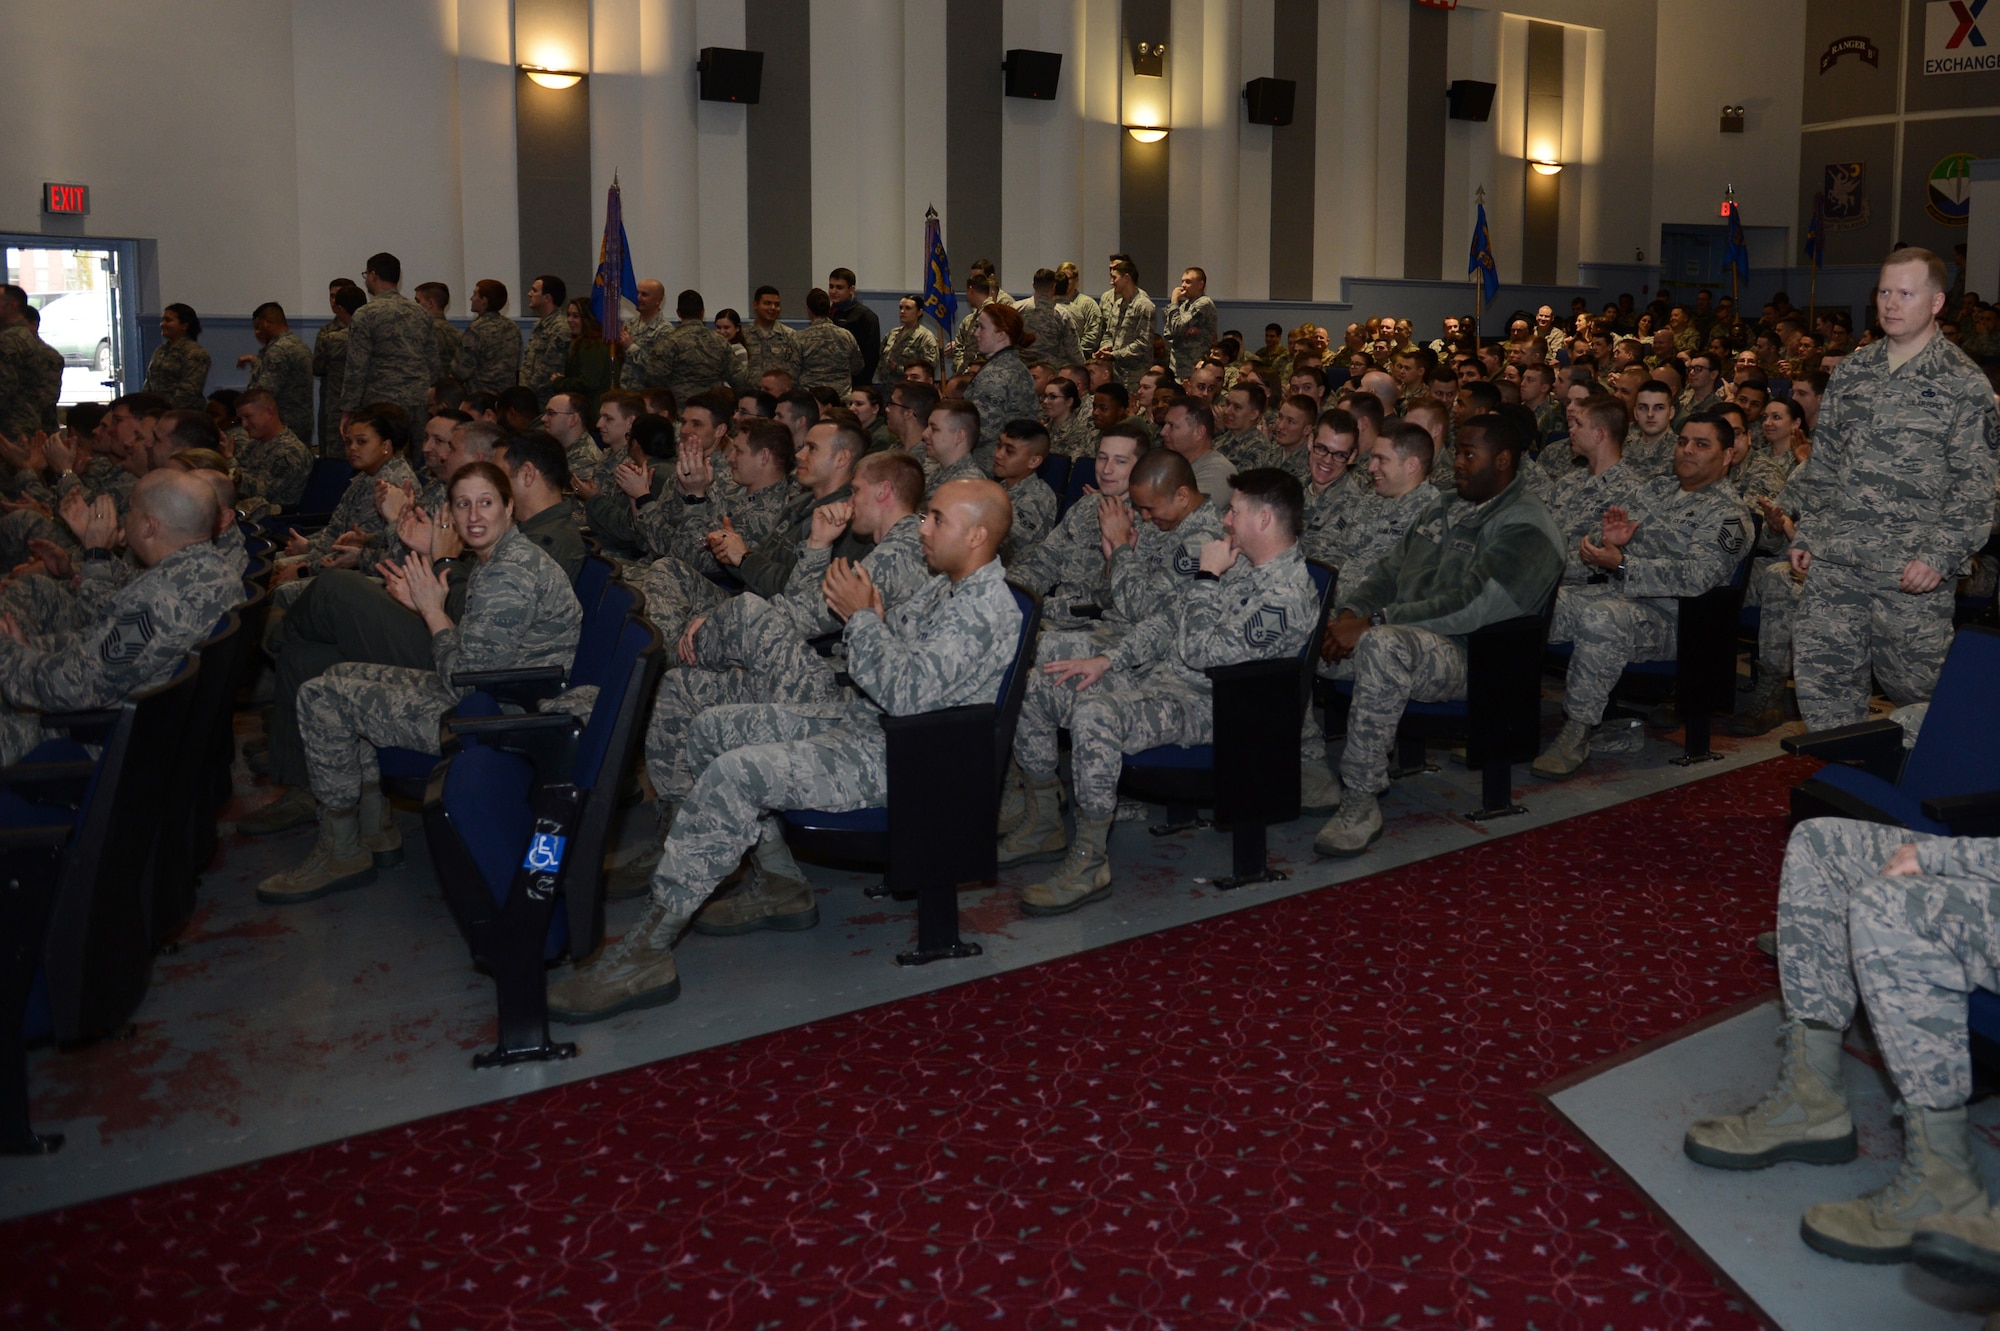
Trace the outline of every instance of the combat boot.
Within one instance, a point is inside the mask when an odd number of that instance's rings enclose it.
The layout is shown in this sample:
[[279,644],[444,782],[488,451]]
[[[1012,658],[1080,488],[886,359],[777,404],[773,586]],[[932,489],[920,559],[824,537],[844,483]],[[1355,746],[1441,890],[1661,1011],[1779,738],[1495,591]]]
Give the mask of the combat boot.
[[1064,834],[1060,809],[1061,785],[1057,777],[1038,778],[1024,773],[1024,791],[1028,812],[1024,822],[1000,841],[996,859],[1000,866],[1061,860],[1065,857],[1067,845]]
[[1746,737],[1762,736],[1784,722],[1783,699],[1786,681],[1782,671],[1763,669],[1754,690],[1727,723],[1727,731],[1731,736]]
[[257,837],[273,835],[312,824],[318,815],[318,805],[310,789],[304,785],[290,788],[275,800],[240,818],[236,824],[237,830],[244,835]]
[[726,896],[713,898],[694,917],[694,931],[710,936],[734,936],[759,930],[800,931],[815,927],[820,917],[812,888],[793,859],[784,840],[778,817],[763,819],[760,840],[753,853],[750,871],[739,890]]
[[1905,1151],[1901,1170],[1884,1189],[1850,1201],[1818,1204],[1807,1209],[1801,1221],[1801,1238],[1816,1250],[1847,1261],[1888,1265],[1910,1259],[1916,1224],[1934,1217],[1982,1218],[1988,1211],[1985,1188],[1980,1181],[1973,1156],[1967,1112],[1963,1107],[1943,1111],[1900,1106],[1905,1122]]
[[1323,747],[1316,747],[1317,751],[1306,752],[1301,761],[1301,810],[1317,813],[1330,811],[1338,807],[1342,798],[1341,783],[1328,764]]
[[1959,1284],[2000,1285],[2000,1214],[1990,1209],[1974,1214],[1939,1214],[1919,1222],[1911,1242],[1911,1261],[1924,1270]]
[[1786,1045],[1777,1085],[1750,1109],[1740,1114],[1701,1120],[1691,1125],[1684,1136],[1684,1152],[1690,1159],[1707,1166],[1730,1169],[1759,1169],[1784,1161],[1835,1165],[1853,1160],[1857,1152],[1855,1131],[1847,1100],[1841,1061],[1842,1033],[1810,1027],[1791,1020],[1785,1026]]
[[1550,746],[1531,765],[1531,772],[1538,777],[1550,780],[1562,780],[1574,775],[1589,758],[1592,727],[1576,720],[1566,720],[1564,726]]
[[321,809],[319,835],[312,851],[298,867],[266,878],[256,889],[257,899],[268,904],[290,904],[308,901],[376,881],[377,873],[372,854],[361,842],[358,809],[351,807],[343,810]]
[[1344,792],[1337,810],[1316,836],[1314,846],[1317,852],[1324,855],[1346,858],[1360,855],[1382,835],[1384,826],[1376,794],[1351,789]]
[[673,820],[675,805],[661,797],[656,808],[656,832],[647,845],[625,856],[622,862],[608,868],[605,878],[605,896],[607,900],[622,900],[636,897],[648,891],[660,860],[664,842]]
[[573,966],[570,974],[549,986],[547,996],[550,1016],[573,1025],[603,1019],[623,1012],[670,1003],[679,996],[681,989],[672,948],[689,919],[653,902],[638,922],[617,942],[605,945],[592,957]]
[[1078,806],[1075,836],[1056,872],[1047,880],[1030,885],[1022,890],[1021,903],[1025,914],[1039,916],[1063,915],[1111,894],[1111,881],[1107,844],[1113,817],[1091,818]]
[[402,840],[393,820],[393,811],[378,784],[364,784],[361,789],[358,811],[360,842],[370,853],[377,870],[397,867],[403,861]]
[[996,830],[998,836],[1004,838],[1023,824],[1027,820],[1029,809],[1026,788],[1026,777],[1018,763],[1010,759],[1004,776]]

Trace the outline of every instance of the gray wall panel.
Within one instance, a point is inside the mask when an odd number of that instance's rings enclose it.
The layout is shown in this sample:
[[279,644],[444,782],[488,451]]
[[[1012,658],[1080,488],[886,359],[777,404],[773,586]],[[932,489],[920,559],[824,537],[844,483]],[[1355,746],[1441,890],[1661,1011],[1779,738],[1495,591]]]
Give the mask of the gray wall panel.
[[824,278],[812,272],[811,44],[810,9],[807,0],[746,0],[746,46],[764,53],[759,104],[746,107],[748,277],[752,287],[768,283],[780,289],[787,319],[805,319],[805,293]]
[[[1311,300],[1314,268],[1314,206],[1316,183],[1316,133],[1318,10],[1317,0],[1275,0],[1273,77],[1295,81],[1296,86],[1292,124],[1272,129],[1270,232],[1270,297],[1277,300]],[[1244,330],[1254,345],[1261,343],[1261,335]]]
[[1411,279],[1441,280],[1443,229],[1445,136],[1448,110],[1445,94],[1447,86],[1448,13],[1444,10],[1418,4],[1410,8],[1408,41],[1407,124],[1407,163],[1405,190],[1404,277]]
[[[1003,125],[1003,5],[996,0],[946,0],[947,99],[945,104],[947,172],[943,225],[944,237],[952,262],[954,285],[962,292],[972,262],[983,257],[998,262],[1001,253],[1002,179],[1000,166]],[[1000,271],[1001,284],[1013,293],[1027,293],[1029,275]],[[1064,78],[1075,77],[1075,71],[1064,69]]]
[[568,89],[552,90],[535,85],[525,72],[516,72],[517,196],[521,275],[515,299],[525,310],[525,294],[535,277],[547,272],[562,278],[572,296],[588,295],[596,264],[596,238],[592,233],[589,78]]

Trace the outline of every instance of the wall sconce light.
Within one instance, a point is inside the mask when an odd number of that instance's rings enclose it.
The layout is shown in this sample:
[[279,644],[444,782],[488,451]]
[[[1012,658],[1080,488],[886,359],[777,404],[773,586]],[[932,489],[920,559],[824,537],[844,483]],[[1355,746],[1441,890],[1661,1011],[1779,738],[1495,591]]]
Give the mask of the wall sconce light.
[[531,81],[544,88],[555,90],[562,90],[576,86],[584,76],[581,72],[551,70],[536,66],[523,65],[522,70],[527,73]]
[[1547,176],[1553,176],[1558,174],[1563,170],[1563,166],[1560,162],[1544,160],[1531,160],[1530,165],[1536,173]]
[[1720,132],[1740,134],[1744,132],[1745,124],[1744,117],[1745,113],[1743,105],[1726,105],[1721,108],[1720,117]]
[[1163,127],[1147,126],[1126,126],[1127,133],[1137,142],[1144,144],[1158,143],[1168,136],[1169,130]]

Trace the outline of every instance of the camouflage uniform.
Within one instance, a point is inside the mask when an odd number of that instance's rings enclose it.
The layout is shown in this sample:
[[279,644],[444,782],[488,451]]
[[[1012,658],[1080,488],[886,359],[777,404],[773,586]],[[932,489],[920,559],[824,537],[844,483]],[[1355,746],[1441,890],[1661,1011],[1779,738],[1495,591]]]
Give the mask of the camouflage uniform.
[[740,329],[748,360],[743,372],[746,385],[754,387],[766,372],[783,369],[791,375],[795,383],[802,383],[802,368],[798,334],[784,323],[775,323],[768,331],[754,321]]
[[974,332],[980,308],[974,307],[961,317],[951,340],[954,349],[951,356],[951,369],[953,373],[964,373],[979,355]]
[[[1862,348],[1840,362],[1824,397],[1810,461],[1787,482],[1786,507],[1799,515],[1794,545],[1813,555],[1800,600],[1795,654],[1798,701],[1809,730],[1829,729],[1866,719],[1869,667],[1891,699],[1901,705],[1930,697],[1951,638],[1955,580],[1988,537],[1993,519],[1999,420],[1986,376],[1946,338],[1937,336],[1893,374],[1887,366],[1887,342]],[[1903,593],[1898,585],[1904,566],[1917,558],[1942,575],[1940,586],[1925,596]]]
[[247,439],[236,446],[234,458],[241,496],[265,499],[281,507],[295,506],[302,496],[312,467],[312,453],[291,429],[286,428],[269,441]]
[[982,466],[990,475],[990,461],[1003,427],[1008,421],[1017,419],[1040,420],[1034,382],[1018,348],[1006,347],[991,356],[966,389],[966,398],[979,410],[980,436],[975,453],[982,458]]
[[1075,412],[1059,427],[1050,427],[1051,455],[1073,458],[1095,458],[1100,435],[1081,411]]
[[1637,425],[1630,426],[1621,453],[1624,464],[1647,481],[1674,476],[1674,459],[1677,443],[1677,434],[1673,429],[1650,441],[1641,435]]
[[1390,498],[1374,492],[1358,495],[1333,522],[1323,538],[1323,555],[1315,555],[1337,571],[1337,589],[1350,590],[1361,587],[1381,559],[1401,543],[1406,532],[1445,495],[1428,481],[1421,482],[1400,498]]
[[944,465],[926,464],[926,499],[934,494],[939,487],[950,481],[960,479],[990,479],[987,469],[981,466],[977,452],[969,454],[955,462]]
[[[1207,544],[1225,535],[1219,510],[1205,502],[1168,531],[1142,519],[1134,522],[1135,542],[1118,546],[1105,564],[1104,586],[1099,588],[1101,619],[1079,621],[1080,627],[1069,630],[1054,626],[1045,629],[1037,642],[1037,663],[1106,654],[1132,632],[1171,632],[1173,614],[1200,573],[1200,553]],[[1146,655],[1157,654],[1157,646],[1139,649]]]
[[1185,382],[1205,359],[1219,335],[1219,315],[1213,300],[1204,294],[1192,300],[1171,300],[1165,311],[1165,332],[1172,374],[1177,382]]
[[1364,632],[1351,655],[1355,677],[1340,775],[1345,789],[1376,795],[1389,787],[1387,757],[1407,700],[1442,701],[1463,697],[1466,687],[1465,638],[1479,627],[1538,611],[1560,578],[1562,560],[1553,519],[1523,482],[1517,481],[1495,498],[1476,505],[1453,493],[1445,495],[1412,527],[1360,585],[1343,591],[1335,605],[1365,616],[1379,613],[1385,622]]
[[647,345],[640,384],[633,384],[628,360],[626,387],[664,386],[674,394],[677,403],[685,403],[697,394],[729,384],[737,367],[730,347],[713,328],[698,318],[680,321],[665,336],[652,339]]
[[884,619],[870,610],[857,611],[844,628],[850,673],[863,695],[850,703],[844,717],[808,716],[771,704],[710,708],[688,729],[689,760],[699,775],[675,819],[652,883],[653,901],[672,914],[692,915],[762,833],[761,823],[775,810],[806,808],[842,811],[881,805],[887,798],[886,748],[879,715],[906,716],[995,699],[1004,673],[1012,663],[1021,625],[1020,612],[995,560],[953,583],[941,574]]
[[1296,543],[1258,568],[1241,558],[1220,578],[1200,578],[1183,587],[1174,607],[1137,625],[1108,651],[1113,667],[1091,688],[1051,685],[1040,671],[1032,674],[1015,738],[1014,756],[1032,780],[1046,780],[1055,776],[1057,730],[1071,729],[1074,800],[1082,816],[1104,819],[1113,813],[1124,755],[1164,744],[1202,745],[1213,740],[1213,719],[1208,668],[1295,654],[1310,635],[1319,600]]
[[939,349],[935,334],[921,322],[913,328],[898,326],[885,339],[878,367],[882,384],[891,385],[900,382],[907,367],[920,362],[936,370]]
[[59,428],[57,411],[65,365],[63,354],[37,336],[35,340],[36,359],[32,365],[30,401],[37,408],[41,429],[52,433]]
[[1692,492],[1681,491],[1677,482],[1655,481],[1637,501],[1643,515],[1625,554],[1622,576],[1593,570],[1592,578],[1564,586],[1558,593],[1549,634],[1550,642],[1572,642],[1575,648],[1568,668],[1564,709],[1567,718],[1591,727],[1597,725],[1627,664],[1674,658],[1679,597],[1698,596],[1729,581],[1750,542],[1751,520],[1726,479]]
[[1028,305],[1019,307],[1026,329],[1035,335],[1034,342],[1022,350],[1023,359],[1030,364],[1041,364],[1057,367],[1080,364],[1083,359],[1074,323],[1051,299],[1036,295]]
[[1260,427],[1224,431],[1214,437],[1213,447],[1225,457],[1236,471],[1268,466],[1281,466],[1283,450],[1278,449]]
[[559,309],[543,317],[537,322],[526,343],[520,367],[519,383],[535,392],[538,403],[545,407],[555,392],[555,380],[566,374],[571,342],[565,311]]
[[12,438],[24,440],[42,427],[36,392],[40,377],[38,343],[35,332],[24,319],[0,329],[0,433]]
[[1099,497],[1086,495],[1078,499],[1039,542],[1018,551],[1008,573],[1010,580],[1042,597],[1044,627],[1090,627],[1090,620],[1080,620],[1069,613],[1072,604],[1110,605],[1111,592],[1098,517]]
[[720,577],[722,570],[707,548],[706,535],[721,528],[725,516],[748,548],[755,548],[778,524],[788,503],[800,492],[794,484],[782,480],[754,493],[737,487],[725,494],[712,487],[707,499],[691,503],[675,489],[669,489],[659,499],[641,507],[637,526],[647,548],[655,555],[674,558],[705,577]]
[[523,356],[523,338],[517,322],[500,312],[489,311],[475,317],[460,339],[457,355],[451,364],[452,372],[471,391],[495,393],[516,385]]
[[1058,303],[1058,307],[1070,317],[1076,329],[1080,353],[1085,358],[1091,357],[1102,343],[1103,331],[1102,315],[1097,301],[1080,291],[1070,301]]
[[171,554],[103,599],[86,626],[21,642],[0,634],[0,763],[15,763],[43,739],[37,718],[23,713],[105,708],[171,677],[192,647],[212,632],[220,618],[243,600],[243,546],[240,540],[224,544],[201,540]]
[[443,313],[432,316],[434,334],[437,339],[439,376],[451,374],[457,362],[462,347],[464,334]]
[[372,540],[380,536],[388,527],[374,501],[377,481],[396,486],[417,489],[416,475],[401,455],[393,457],[372,475],[356,473],[343,493],[325,527],[308,537],[308,549],[303,558],[308,569],[315,569],[332,551],[335,540],[352,528]]
[[320,381],[316,437],[322,456],[339,457],[345,452],[339,428],[351,331],[337,322],[329,322],[317,331],[313,347],[312,372]]
[[849,392],[865,367],[865,358],[852,333],[829,319],[813,319],[795,338],[800,365],[797,378],[802,387],[828,387],[843,395]]
[[201,411],[206,407],[206,383],[211,364],[210,354],[191,338],[184,337],[177,341],[163,342],[152,357],[143,385],[144,391],[165,397],[172,408]]
[[623,326],[629,341],[623,352],[619,386],[629,390],[640,391],[656,382],[663,383],[664,379],[649,379],[655,357],[655,346],[673,330],[673,321],[664,310],[659,310],[650,320],[634,317],[626,320]]
[[314,428],[313,357],[299,337],[288,330],[261,347],[247,387],[270,391],[276,400],[280,418],[289,433],[309,448]]
[[[699,663],[664,672],[656,695],[644,750],[648,774],[660,799],[684,800],[697,772],[687,763],[686,732],[697,716],[712,706],[778,702],[793,710],[822,709],[824,715],[838,716],[845,706],[832,661],[813,651],[809,640],[840,631],[840,625],[826,608],[821,586],[834,552],[829,548],[803,550],[783,593],[770,601],[752,592],[723,602],[697,632],[694,644]],[[919,542],[920,519],[912,514],[900,520],[861,560],[891,613],[924,588],[930,579]]]
[[[67,523],[27,507],[0,515],[0,568],[10,569],[30,558],[29,541],[48,540],[73,554],[82,548]],[[79,487],[90,500],[105,494],[113,498],[121,518],[128,513],[131,494],[139,478],[117,459],[95,454],[82,475],[61,479],[52,495],[37,484],[38,495],[54,510],[60,497]]]
[[1565,557],[1563,583],[1580,585],[1600,571],[1583,563],[1578,550],[1585,535],[1601,545],[1603,514],[1612,507],[1622,507],[1634,518],[1643,517],[1642,497],[1653,484],[1620,460],[1593,477],[1587,467],[1578,468],[1550,487],[1544,498],[1557,527]]
[[1305,503],[1300,544],[1307,559],[1326,564],[1338,570],[1351,524],[1350,510],[1373,499],[1373,491],[1363,491],[1350,484],[1348,474],[1317,489],[1311,481],[1304,482]]
[[1691,388],[1683,389],[1676,400],[1675,409],[1672,419],[1672,432],[1677,433],[1691,415],[1711,410],[1725,404],[1719,389],[1697,399]]
[[380,401],[403,406],[415,432],[427,418],[428,389],[440,376],[438,343],[430,317],[422,307],[392,289],[376,294],[354,314],[349,331],[347,362],[340,405],[343,412],[352,412]]
[[1747,504],[1754,504],[1757,498],[1775,499],[1783,489],[1789,475],[1789,468],[1766,448],[1753,448],[1730,473],[1730,480]]
[[1013,508],[1013,522],[1002,554],[1010,562],[1020,553],[1035,545],[1055,524],[1058,505],[1054,491],[1037,475],[1031,474],[1008,488],[1009,497]]
[[1115,291],[1108,291],[1099,300],[1103,329],[1100,349],[1110,347],[1113,376],[1130,393],[1136,393],[1140,380],[1153,363],[1152,337],[1154,314],[1153,303],[1143,290],[1136,290],[1130,301],[1120,298]]
[[434,754],[440,752],[439,721],[470,690],[453,682],[459,672],[570,665],[581,632],[582,611],[569,582],[554,560],[516,530],[509,530],[468,578],[464,614],[454,627],[436,633],[432,640],[434,670],[354,662],[341,662],[299,689],[298,715],[311,787],[323,806],[336,809],[354,808],[362,786],[377,780],[375,746],[396,746]]
[[[1924,1109],[1954,1109],[1966,1103],[1972,1091],[1966,999],[1974,987],[2000,988],[2000,841],[1990,838],[1951,838],[1850,819],[1814,818],[1794,827],[1784,861],[1778,909],[1778,959],[1786,1016],[1844,1031],[1853,1021],[1858,1000],[1865,1000],[1875,1040],[1901,1099]],[[1920,872],[1912,876],[1885,877],[1879,870],[1903,844],[1915,844]]]

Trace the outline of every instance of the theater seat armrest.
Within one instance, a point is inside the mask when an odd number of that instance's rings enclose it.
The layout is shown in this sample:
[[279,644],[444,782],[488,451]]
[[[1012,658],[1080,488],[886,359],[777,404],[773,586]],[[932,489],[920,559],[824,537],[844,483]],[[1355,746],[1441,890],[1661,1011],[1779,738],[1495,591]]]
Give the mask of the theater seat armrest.
[[910,735],[982,725],[992,726],[994,710],[993,704],[973,704],[904,716],[882,716],[878,719],[886,735]]
[[549,666],[514,669],[455,673],[452,682],[455,687],[472,689],[485,692],[501,703],[527,707],[561,692],[567,674],[561,667]]
[[108,727],[116,723],[120,715],[119,709],[109,708],[77,711],[44,713],[41,718],[42,728],[68,730],[78,728]]
[[1245,662],[1224,666],[1208,668],[1205,673],[1217,690],[1224,690],[1266,688],[1276,685],[1297,685],[1301,671],[1300,663],[1294,656]]
[[73,830],[73,824],[51,824],[47,825],[18,828],[0,828],[0,850],[19,851],[40,847],[54,849],[59,848],[68,842]]
[[444,728],[447,741],[462,744],[469,740],[524,757],[535,766],[538,782],[568,781],[574,767],[576,746],[583,729],[583,721],[563,713],[448,719]]
[[1922,810],[1925,816],[1946,824],[1952,836],[1974,836],[1987,837],[2000,836],[2000,790],[1941,797],[1923,801]]
[[1902,727],[1893,721],[1877,720],[1784,739],[1781,745],[1787,752],[1856,766],[1884,780],[1894,781],[1902,769],[1904,732]]
[[9,787],[41,786],[58,782],[87,781],[96,770],[96,763],[88,760],[70,760],[57,762],[12,764],[0,767],[0,786]]
[[447,718],[444,724],[448,735],[459,738],[477,738],[483,740],[512,733],[567,730],[580,724],[577,718],[561,713],[462,718]]

